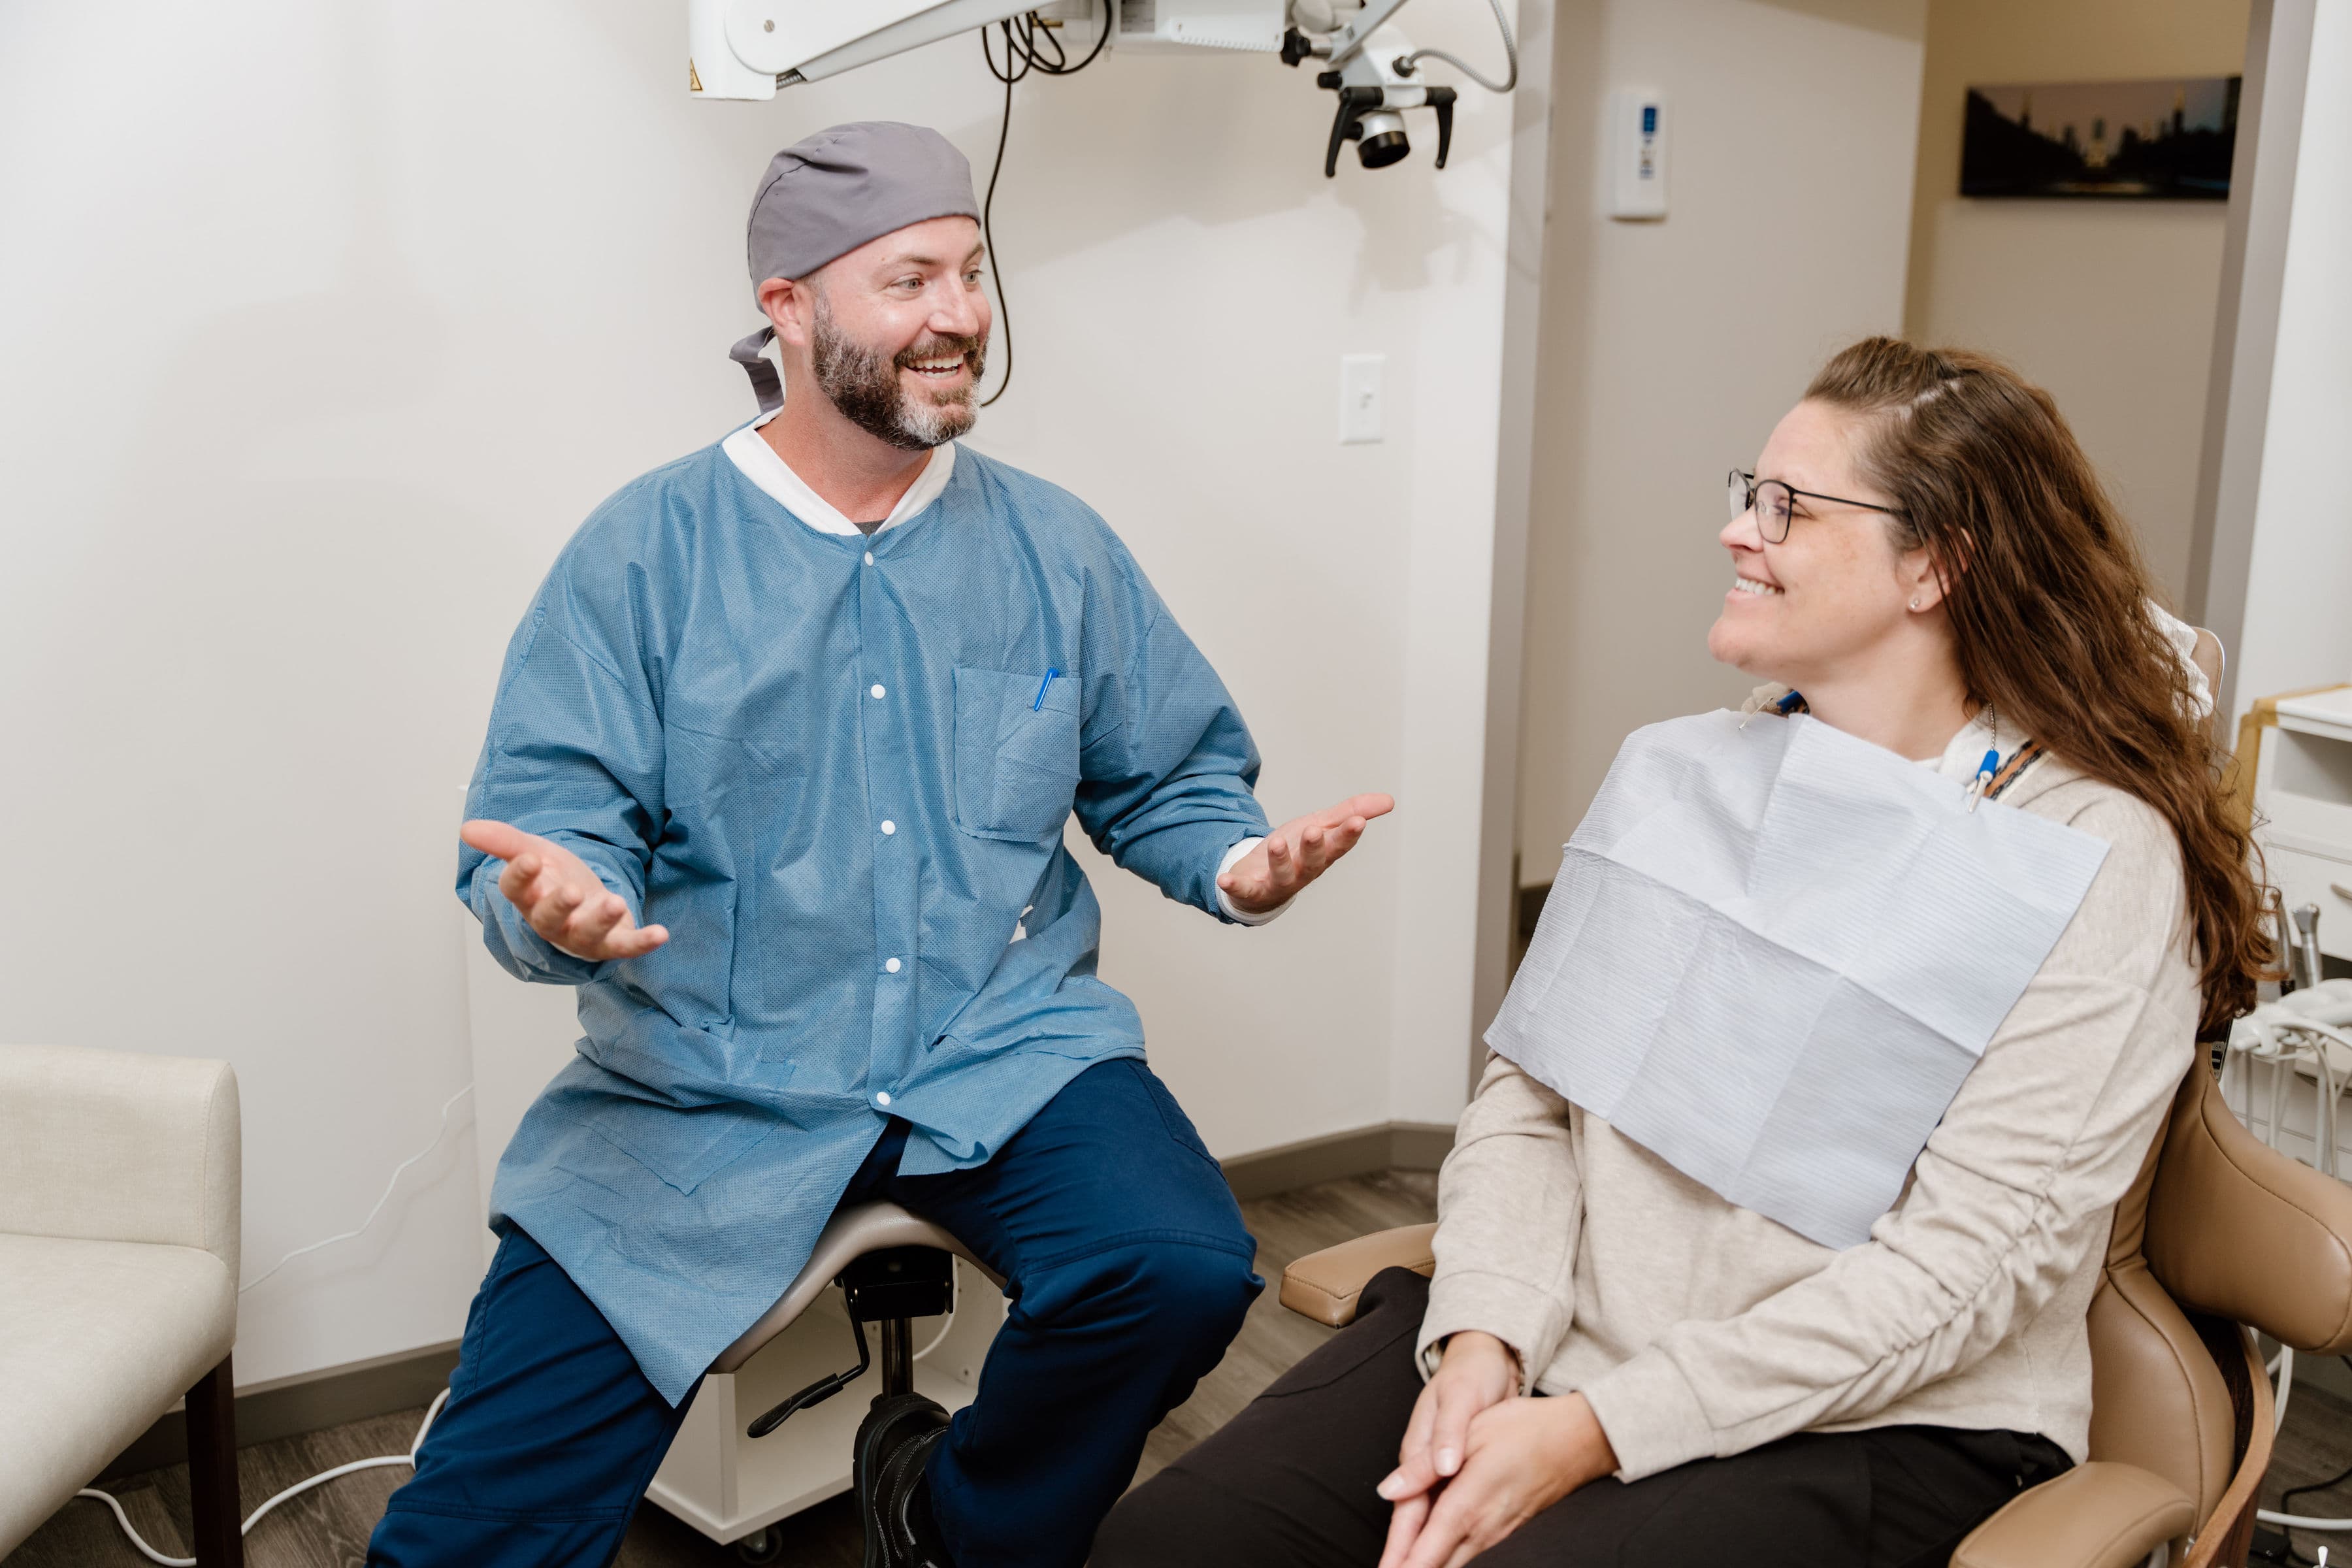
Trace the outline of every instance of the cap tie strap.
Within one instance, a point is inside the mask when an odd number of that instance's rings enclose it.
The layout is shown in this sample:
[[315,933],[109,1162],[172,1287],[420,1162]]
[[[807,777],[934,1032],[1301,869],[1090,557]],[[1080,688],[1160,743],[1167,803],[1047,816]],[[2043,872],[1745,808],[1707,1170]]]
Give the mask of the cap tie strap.
[[783,401],[780,377],[776,366],[764,356],[762,352],[774,334],[771,324],[743,338],[731,346],[728,357],[744,367],[763,414],[781,408]]

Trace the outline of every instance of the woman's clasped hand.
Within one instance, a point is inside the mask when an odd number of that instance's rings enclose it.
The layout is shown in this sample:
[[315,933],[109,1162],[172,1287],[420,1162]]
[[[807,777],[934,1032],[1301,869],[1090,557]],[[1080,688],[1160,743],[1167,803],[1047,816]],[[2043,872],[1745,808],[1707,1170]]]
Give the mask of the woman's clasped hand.
[[1521,1524],[1578,1488],[1614,1472],[1618,1462],[1601,1428],[1583,1396],[1531,1397],[1519,1394],[1520,1367],[1514,1352],[1493,1335],[1475,1331],[1455,1334],[1446,1341],[1441,1363],[1416,1403],[1400,1449],[1400,1465],[1377,1489],[1394,1507],[1380,1568],[1456,1568],[1506,1537]]

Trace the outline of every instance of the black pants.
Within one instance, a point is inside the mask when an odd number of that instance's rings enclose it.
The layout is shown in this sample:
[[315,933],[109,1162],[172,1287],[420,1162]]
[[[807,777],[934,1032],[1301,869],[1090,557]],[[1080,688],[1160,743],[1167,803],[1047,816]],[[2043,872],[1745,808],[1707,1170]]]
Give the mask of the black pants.
[[[1694,1462],[1628,1485],[1608,1478],[1572,1492],[1475,1560],[1484,1568],[1679,1568],[1720,1562],[1753,1568],[1940,1568],[1965,1533],[2022,1489],[2069,1468],[2064,1453],[2042,1436],[1901,1426],[1851,1434],[1794,1436],[1732,1458]],[[1380,1557],[1391,1510],[1373,1488],[1395,1466],[1399,1443],[1423,1384],[1412,1357],[1429,1289],[1420,1276],[1391,1268],[1370,1283],[1359,1320],[1295,1367],[1217,1434],[1124,1499],[1098,1531],[1089,1568],[1370,1568]]]

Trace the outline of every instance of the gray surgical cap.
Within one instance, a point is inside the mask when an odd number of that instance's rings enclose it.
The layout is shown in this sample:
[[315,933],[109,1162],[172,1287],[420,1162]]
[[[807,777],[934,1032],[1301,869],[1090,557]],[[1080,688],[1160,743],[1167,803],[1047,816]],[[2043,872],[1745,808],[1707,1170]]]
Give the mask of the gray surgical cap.
[[[769,165],[751,206],[747,238],[749,270],[754,289],[771,278],[800,279],[868,241],[914,224],[943,216],[980,217],[968,160],[935,129],[892,121],[862,121],[829,127],[777,153]],[[775,369],[761,354],[773,330],[765,327],[733,345],[730,358],[744,365],[763,411],[781,405],[782,393]]]

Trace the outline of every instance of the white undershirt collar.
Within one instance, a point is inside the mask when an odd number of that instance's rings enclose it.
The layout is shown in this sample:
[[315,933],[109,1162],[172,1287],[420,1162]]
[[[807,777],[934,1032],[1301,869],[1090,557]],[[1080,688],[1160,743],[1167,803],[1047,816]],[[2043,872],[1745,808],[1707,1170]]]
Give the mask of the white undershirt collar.
[[[786,464],[757,432],[782,409],[777,409],[731,433],[721,444],[722,450],[747,479],[812,529],[824,533],[856,536],[865,532],[855,522],[821,497]],[[948,485],[954,466],[956,446],[948,441],[932,449],[925,468],[874,532],[877,534],[915,516],[934,501]]]

